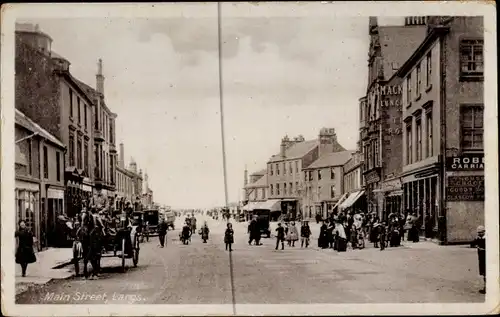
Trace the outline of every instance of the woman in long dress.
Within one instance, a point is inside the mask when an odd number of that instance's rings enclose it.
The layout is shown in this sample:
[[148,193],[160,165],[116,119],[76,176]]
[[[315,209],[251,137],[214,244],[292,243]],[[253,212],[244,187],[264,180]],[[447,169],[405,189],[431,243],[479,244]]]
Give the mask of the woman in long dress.
[[19,229],[15,233],[15,237],[18,238],[18,245],[16,253],[16,263],[21,265],[22,272],[22,276],[25,278],[28,264],[36,262],[36,257],[33,248],[34,241],[34,237],[30,230],[26,226],[25,221],[21,220],[19,223]]
[[291,244],[292,248],[293,247],[295,246],[295,242],[298,241],[298,230],[294,222],[291,222],[291,224],[288,231],[288,235],[287,240],[289,240]]

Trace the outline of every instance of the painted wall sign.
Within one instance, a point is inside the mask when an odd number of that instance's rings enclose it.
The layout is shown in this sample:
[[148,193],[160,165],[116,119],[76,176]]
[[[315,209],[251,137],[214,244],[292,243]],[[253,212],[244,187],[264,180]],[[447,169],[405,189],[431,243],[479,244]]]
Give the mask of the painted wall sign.
[[377,171],[373,171],[365,175],[365,181],[368,185],[369,184],[381,181],[380,180],[380,177]]
[[446,187],[446,199],[449,201],[484,201],[484,195],[485,191],[484,184],[484,176],[449,176],[448,179],[448,183]]
[[382,100],[380,104],[381,108],[391,108],[396,107],[400,108],[402,104],[401,103],[401,99],[399,98],[395,98],[397,99],[388,99]]
[[389,86],[379,86],[378,89],[379,90],[379,94],[383,96],[392,95],[401,95],[402,93],[402,86],[400,85],[396,85],[392,86],[388,85]]
[[465,154],[460,156],[448,157],[446,159],[446,166],[447,170],[452,171],[471,171],[484,170],[484,154]]

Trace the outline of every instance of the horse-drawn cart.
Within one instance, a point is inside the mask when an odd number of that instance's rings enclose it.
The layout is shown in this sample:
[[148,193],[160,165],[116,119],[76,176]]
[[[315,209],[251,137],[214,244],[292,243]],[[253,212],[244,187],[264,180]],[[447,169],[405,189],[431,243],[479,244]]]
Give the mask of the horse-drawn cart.
[[[137,267],[138,261],[139,261],[140,239],[141,234],[136,225],[125,225],[127,218],[122,216],[120,220],[121,225],[116,228],[106,228],[99,242],[94,241],[90,230],[88,235],[88,237],[80,238],[77,240],[86,240],[74,244],[73,249],[73,254],[76,274],[79,275],[79,260],[83,259],[85,267],[87,265],[93,255],[91,245],[99,244],[101,258],[110,257],[119,257],[121,260],[121,267],[124,272],[126,259],[131,259],[134,267]],[[94,226],[95,227],[90,229],[93,230],[103,230]]]

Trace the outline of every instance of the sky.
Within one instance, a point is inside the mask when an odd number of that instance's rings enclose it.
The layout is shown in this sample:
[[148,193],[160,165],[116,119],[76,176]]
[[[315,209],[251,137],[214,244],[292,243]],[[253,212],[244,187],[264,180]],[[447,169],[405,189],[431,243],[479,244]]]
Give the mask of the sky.
[[[217,18],[215,14],[196,17],[179,15],[166,18],[116,18],[26,19],[17,21],[36,23],[53,39],[52,49],[71,62],[70,72],[76,77],[94,87],[98,59],[102,57],[107,105],[117,114],[117,140],[124,143],[126,165],[134,158],[140,168],[148,172],[150,188],[154,191],[154,201],[178,208],[207,208],[226,205],[224,183],[219,84],[219,55]],[[241,200],[245,165],[250,173],[265,168],[267,160],[279,151],[281,138],[287,134],[291,137],[301,134],[307,139],[316,138],[321,127],[335,128],[340,143],[347,149],[355,149],[358,136],[358,99],[363,96],[366,89],[368,46],[368,17],[344,17],[319,15],[302,4],[296,10],[309,10],[300,17],[268,16],[241,17],[235,14],[221,14],[222,52],[222,93],[227,173],[228,202]],[[233,4],[232,13],[239,8]]]

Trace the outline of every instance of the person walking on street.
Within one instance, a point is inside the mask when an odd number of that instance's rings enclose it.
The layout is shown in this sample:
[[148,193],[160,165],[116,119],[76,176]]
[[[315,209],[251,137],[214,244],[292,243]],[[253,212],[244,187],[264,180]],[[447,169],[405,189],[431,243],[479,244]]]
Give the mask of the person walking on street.
[[309,226],[308,221],[303,221],[300,232],[301,236],[301,248],[304,247],[304,243],[305,243],[305,247],[307,248],[309,244],[309,239],[311,234],[311,230]]
[[318,239],[318,247],[324,249],[328,247],[327,234],[327,226],[325,222],[324,221],[322,225],[320,228],[320,233]]
[[260,229],[258,226],[257,216],[255,214],[250,222],[248,227],[249,239],[249,244],[250,246],[255,239],[255,245],[259,245],[260,243]]
[[226,249],[226,251],[229,250],[229,252],[232,252],[232,245],[234,242],[234,230],[232,229],[232,225],[231,223],[227,223],[227,228],[225,232],[224,240]]
[[160,245],[161,248],[164,248],[166,239],[167,229],[167,225],[165,221],[165,219],[162,219],[159,224],[158,227],[158,233]]
[[20,264],[22,271],[22,276],[25,278],[28,264],[36,262],[36,258],[33,247],[34,247],[34,241],[35,239],[32,233],[26,226],[25,221],[21,220],[19,223],[19,229],[15,232],[15,236],[17,239],[17,249],[15,257],[17,264]]
[[337,249],[338,252],[345,252],[347,248],[347,236],[345,230],[344,222],[343,219],[339,219],[336,225],[334,230],[336,239]]
[[[90,242],[89,255],[89,259],[92,266],[92,270],[91,279],[98,279],[99,277],[101,265],[100,265],[103,243],[102,244],[104,238],[102,228],[99,222],[95,224],[94,228],[91,229],[90,233],[90,237],[89,244]],[[122,252],[126,252],[123,249]]]
[[482,277],[483,275],[484,287],[479,291],[482,295],[486,293],[486,243],[485,230],[484,226],[479,226],[477,229],[477,236],[474,241],[472,246],[477,248],[478,256],[478,261],[479,273]]
[[291,248],[295,246],[295,243],[298,239],[298,230],[296,226],[295,227],[295,222],[292,221],[289,227],[288,236],[289,234],[288,240],[289,240],[291,244]]
[[276,245],[275,249],[278,250],[279,243],[281,242],[281,250],[285,249],[284,248],[285,232],[285,228],[282,227],[281,223],[278,223],[278,227],[276,229],[277,234],[276,237]]
[[387,227],[385,222],[381,222],[383,223],[379,226],[379,234],[380,250],[382,251],[384,250],[386,246],[387,236]]

